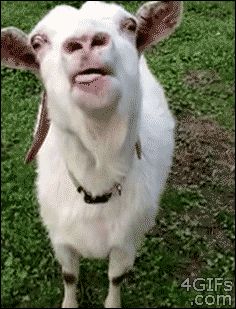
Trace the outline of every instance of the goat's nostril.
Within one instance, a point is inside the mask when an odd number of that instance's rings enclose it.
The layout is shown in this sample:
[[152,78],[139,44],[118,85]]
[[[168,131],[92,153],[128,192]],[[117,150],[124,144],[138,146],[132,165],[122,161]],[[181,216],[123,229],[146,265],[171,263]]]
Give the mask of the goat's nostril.
[[109,41],[109,36],[105,34],[96,34],[93,38],[91,44],[92,49],[93,47],[102,46],[100,47],[108,45]]
[[71,42],[67,42],[64,46],[65,50],[69,53],[73,53],[75,51],[79,50],[83,48],[82,44],[76,41],[69,41]]
[[104,33],[98,33],[92,36],[90,35],[86,35],[79,37],[75,38],[71,38],[66,41],[63,46],[65,52],[66,51],[68,53],[72,54],[72,53],[83,49],[89,51],[87,50],[92,49],[95,47],[102,47],[108,45],[110,41],[110,36]]

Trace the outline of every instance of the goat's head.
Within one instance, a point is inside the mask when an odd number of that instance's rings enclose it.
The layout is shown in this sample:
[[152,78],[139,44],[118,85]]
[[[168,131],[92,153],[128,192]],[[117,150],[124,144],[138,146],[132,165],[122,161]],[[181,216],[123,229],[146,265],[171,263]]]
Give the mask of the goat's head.
[[150,45],[159,41],[172,33],[181,20],[182,2],[178,1],[160,1],[148,2],[141,7],[136,15],[132,15],[119,6],[98,1],[86,2],[79,10],[66,5],[58,6],[51,11],[40,21],[29,35],[15,28],[6,28],[1,31],[1,57],[3,65],[10,67],[28,69],[40,75],[48,94],[59,107],[62,112],[66,109],[66,105],[71,105],[86,109],[96,109],[106,107],[119,102],[120,98],[132,96],[132,91],[137,92],[139,69],[138,63],[140,54]]

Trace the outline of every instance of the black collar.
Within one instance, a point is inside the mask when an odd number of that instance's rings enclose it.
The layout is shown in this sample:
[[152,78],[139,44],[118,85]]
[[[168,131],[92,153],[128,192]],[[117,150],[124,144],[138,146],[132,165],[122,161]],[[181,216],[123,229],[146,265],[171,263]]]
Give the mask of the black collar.
[[80,185],[76,179],[71,171],[67,168],[68,170],[69,175],[76,188],[79,193],[84,193],[84,199],[85,203],[89,204],[93,204],[106,203],[111,199],[112,195],[118,192],[119,196],[121,195],[122,188],[121,184],[117,183],[110,189],[110,191],[100,196],[97,196],[93,197],[91,193],[86,190],[85,188]]
[[[89,204],[93,204],[106,203],[109,201],[116,191],[117,193],[118,191],[119,197],[121,194],[122,188],[121,184],[117,183],[111,188],[111,190],[100,196],[97,196],[93,197],[91,193],[86,190],[85,188],[80,185],[76,179],[71,171],[67,168],[68,170],[69,175],[72,181],[76,187],[78,192],[81,193],[83,192],[84,194],[84,199],[85,203]],[[142,154],[141,148],[141,144],[139,140],[138,141],[135,145],[135,148],[138,159],[141,159],[141,152]]]
[[111,198],[113,194],[114,189],[117,189],[118,194],[121,195],[121,185],[117,183],[111,191],[100,196],[97,196],[93,197],[91,193],[88,192],[81,186],[78,187],[77,190],[79,193],[83,192],[84,194],[84,201],[89,204],[107,203]]

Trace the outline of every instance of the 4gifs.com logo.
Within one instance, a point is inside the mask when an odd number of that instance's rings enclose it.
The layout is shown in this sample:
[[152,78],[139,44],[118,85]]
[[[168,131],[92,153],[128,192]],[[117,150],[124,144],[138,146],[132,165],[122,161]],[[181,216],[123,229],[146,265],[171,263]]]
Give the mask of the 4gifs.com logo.
[[192,289],[199,292],[191,302],[191,306],[232,306],[232,298],[233,282],[230,280],[226,280],[222,278],[195,278],[191,284],[190,279],[191,278],[187,278],[181,283],[181,287],[186,289],[188,291]]

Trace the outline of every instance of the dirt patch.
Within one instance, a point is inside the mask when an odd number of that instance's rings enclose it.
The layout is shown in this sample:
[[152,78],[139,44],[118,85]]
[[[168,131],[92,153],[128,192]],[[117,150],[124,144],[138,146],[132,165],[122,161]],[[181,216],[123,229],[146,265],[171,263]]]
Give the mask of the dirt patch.
[[186,84],[194,88],[196,87],[208,85],[213,83],[218,82],[221,80],[219,74],[213,70],[191,70],[187,72],[185,76],[184,81]]
[[189,278],[189,283],[192,284],[194,280],[194,279],[198,278],[201,270],[204,264],[202,260],[197,256],[192,258],[182,271],[181,276],[183,278]]
[[[234,166],[235,162],[234,155],[234,134],[221,128],[217,123],[212,120],[205,118],[196,118],[191,115],[187,115],[178,119],[176,130],[176,145],[172,170],[168,179],[168,186],[172,189],[181,189],[185,188],[197,193],[201,196],[201,200],[198,205],[185,210],[173,212],[177,223],[175,232],[172,227],[176,225],[161,224],[161,220],[148,234],[147,237],[162,237],[166,247],[173,249],[179,240],[179,245],[186,245],[187,250],[194,247],[183,268],[180,267],[175,274],[181,280],[188,277],[191,281],[198,277],[205,265],[205,261],[201,255],[202,246],[206,249],[215,251],[222,250],[234,252],[234,243],[231,236],[231,225],[226,222],[227,226],[224,226],[223,221],[218,219],[218,215],[225,212],[229,216],[234,215]],[[176,230],[183,231],[181,241],[176,235]],[[158,218],[165,217],[166,214],[161,207]],[[184,230],[187,226],[191,235],[184,236]],[[172,217],[170,224],[174,221]]]
[[207,239],[208,244],[209,248],[212,247],[214,247],[216,245],[221,248],[225,250],[230,250],[234,248],[233,243],[226,235],[224,230],[223,230],[218,226],[204,226],[202,225],[197,228],[199,235],[204,235]]
[[207,237],[208,246],[213,246],[217,243],[218,247],[225,249],[231,249],[233,245],[217,222],[215,216],[220,211],[226,211],[234,216],[234,181],[235,157],[234,134],[221,128],[218,124],[211,120],[203,118],[196,118],[192,116],[187,116],[178,120],[176,131],[176,144],[174,160],[171,173],[168,182],[173,187],[182,187],[197,189],[202,195],[206,201],[206,206],[191,209],[186,215],[190,218],[186,222],[198,221],[200,223],[195,227],[199,235]]
[[186,116],[178,121],[176,131],[176,144],[174,160],[171,174],[169,178],[170,185],[185,187],[183,186],[196,185],[199,187],[206,187],[209,183],[222,186],[233,187],[234,183],[234,176],[235,162],[234,158],[235,154],[234,141],[234,134],[231,133],[223,129],[217,124],[209,119],[199,118],[195,118],[192,116]]

